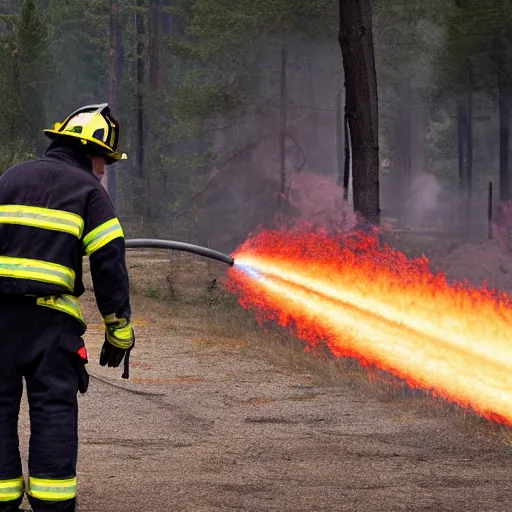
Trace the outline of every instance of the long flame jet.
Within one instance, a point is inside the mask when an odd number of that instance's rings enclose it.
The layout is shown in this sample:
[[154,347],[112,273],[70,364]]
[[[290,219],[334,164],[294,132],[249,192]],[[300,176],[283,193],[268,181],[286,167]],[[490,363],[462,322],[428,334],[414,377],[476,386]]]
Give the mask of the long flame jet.
[[285,326],[292,326],[299,337],[312,344],[326,343],[334,355],[356,357],[405,379],[412,386],[427,389],[497,422],[512,424],[512,298],[506,294],[486,289],[476,289],[462,283],[450,285],[442,274],[432,274],[425,258],[410,260],[403,254],[379,243],[375,237],[363,235],[334,237],[313,233],[266,231],[250,238],[234,254],[235,265],[230,270],[228,288],[238,295],[241,305],[255,310],[260,320],[274,320]]

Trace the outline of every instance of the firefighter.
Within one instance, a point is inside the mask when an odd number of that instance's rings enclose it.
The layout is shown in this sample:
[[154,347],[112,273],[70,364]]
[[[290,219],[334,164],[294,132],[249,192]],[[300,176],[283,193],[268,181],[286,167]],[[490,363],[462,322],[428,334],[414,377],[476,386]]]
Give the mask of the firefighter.
[[[135,341],[132,323],[123,231],[108,196],[100,182],[106,166],[127,157],[118,151],[119,124],[110,111],[108,104],[81,107],[45,133],[52,141],[41,158],[11,166],[0,179],[0,511],[17,511],[25,490],[34,511],[74,511],[77,485],[76,472],[78,446],[77,431],[77,395],[88,388],[87,353],[82,337],[86,328],[77,300],[84,291],[82,280],[82,257],[88,255],[97,306],[105,323],[105,338],[99,361],[102,366],[117,367],[127,359]],[[31,426],[28,485],[24,481],[18,445],[17,422],[25,378]]]

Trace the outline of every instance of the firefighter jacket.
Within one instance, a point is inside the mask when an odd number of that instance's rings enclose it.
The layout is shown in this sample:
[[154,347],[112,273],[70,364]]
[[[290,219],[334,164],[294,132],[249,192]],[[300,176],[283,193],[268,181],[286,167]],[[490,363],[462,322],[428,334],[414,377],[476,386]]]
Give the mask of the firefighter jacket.
[[131,337],[129,283],[125,260],[125,244],[123,232],[107,193],[92,171],[92,163],[80,149],[80,143],[54,141],[41,158],[15,165],[7,170],[0,178],[0,294],[33,295],[38,304],[69,313],[85,325],[76,299],[85,292],[82,277],[82,261],[84,254],[89,257],[94,290],[98,308],[107,326],[127,328],[116,345],[126,347]]

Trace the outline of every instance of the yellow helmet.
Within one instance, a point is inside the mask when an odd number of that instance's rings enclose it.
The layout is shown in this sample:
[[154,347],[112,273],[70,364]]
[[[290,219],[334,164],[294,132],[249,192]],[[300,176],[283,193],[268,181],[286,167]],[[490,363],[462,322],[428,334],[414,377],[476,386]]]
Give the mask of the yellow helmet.
[[62,123],[55,123],[54,128],[44,130],[44,132],[49,138],[54,139],[60,137],[72,137],[80,140],[91,154],[97,154],[104,157],[107,164],[111,164],[119,160],[128,158],[126,154],[118,152],[120,124],[112,115],[108,103],[101,104],[84,106],[71,113]]

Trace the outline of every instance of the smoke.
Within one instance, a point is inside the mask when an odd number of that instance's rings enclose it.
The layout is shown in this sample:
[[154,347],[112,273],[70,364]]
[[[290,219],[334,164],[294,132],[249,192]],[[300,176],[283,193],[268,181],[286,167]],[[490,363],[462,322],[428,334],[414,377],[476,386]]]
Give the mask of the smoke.
[[416,228],[426,228],[433,223],[438,223],[441,207],[441,195],[444,189],[439,183],[434,175],[429,173],[421,173],[412,176],[410,185],[410,194],[405,203],[405,209],[406,215],[404,220],[407,227]]
[[338,186],[336,180],[330,176],[320,176],[308,171],[293,175],[290,183],[289,198],[290,205],[294,211],[294,220],[299,224],[307,223],[327,229],[331,231],[346,232],[353,230],[359,224],[359,217],[348,202],[343,200],[343,189]]

